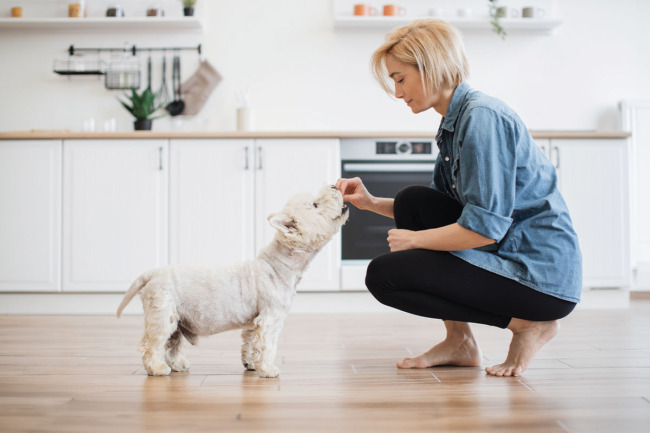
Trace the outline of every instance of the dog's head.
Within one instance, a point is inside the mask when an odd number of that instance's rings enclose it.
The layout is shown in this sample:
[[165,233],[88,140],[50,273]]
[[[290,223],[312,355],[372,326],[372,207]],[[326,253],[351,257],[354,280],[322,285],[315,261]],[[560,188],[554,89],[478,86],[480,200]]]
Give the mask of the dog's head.
[[277,238],[283,243],[291,247],[309,251],[316,251],[326,244],[347,220],[349,215],[347,206],[344,205],[342,195],[335,186],[327,186],[322,188],[318,195],[314,197],[309,194],[297,194],[290,199],[280,213],[272,214],[268,217],[270,224],[278,230]]

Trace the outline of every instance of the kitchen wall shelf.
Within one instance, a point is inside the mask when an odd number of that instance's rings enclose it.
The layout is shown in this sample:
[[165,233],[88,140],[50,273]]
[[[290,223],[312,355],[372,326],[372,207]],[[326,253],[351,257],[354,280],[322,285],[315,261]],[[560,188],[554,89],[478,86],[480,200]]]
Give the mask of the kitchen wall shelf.
[[[361,17],[351,16],[341,16],[334,19],[335,28],[372,29],[389,30],[393,28],[409,24],[413,21],[418,19],[433,18],[425,16],[419,17],[415,16],[411,17],[406,16],[402,17],[366,16]],[[549,33],[563,22],[561,20],[555,19],[502,18],[500,22],[505,31],[529,31],[534,32]],[[443,19],[459,28],[461,30],[489,30],[493,29],[488,16],[479,18],[457,18]]]
[[122,18],[94,17],[92,18],[0,18],[0,30],[10,29],[19,30],[23,29],[28,30],[40,29],[43,30],[61,30],[65,31],[86,30],[108,30],[112,31],[117,30],[160,30],[183,31],[202,31],[202,22],[196,17],[183,17],[177,18],[155,17]]

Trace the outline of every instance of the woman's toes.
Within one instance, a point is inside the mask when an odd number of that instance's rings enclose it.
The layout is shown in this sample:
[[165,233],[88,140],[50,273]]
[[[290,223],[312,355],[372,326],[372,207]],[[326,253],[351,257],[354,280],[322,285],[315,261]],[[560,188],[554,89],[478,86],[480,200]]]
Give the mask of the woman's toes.
[[403,368],[401,369],[409,368],[413,368],[413,362],[412,358],[406,358],[400,362],[398,361],[396,364],[398,368]]

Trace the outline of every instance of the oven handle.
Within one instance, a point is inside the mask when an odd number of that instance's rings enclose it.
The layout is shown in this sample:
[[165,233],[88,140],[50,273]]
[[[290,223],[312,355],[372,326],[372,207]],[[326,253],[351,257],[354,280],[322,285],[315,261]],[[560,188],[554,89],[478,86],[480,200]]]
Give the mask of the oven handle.
[[371,163],[343,163],[343,171],[350,172],[432,172],[435,166],[433,163],[429,164],[422,163],[408,164],[393,164]]

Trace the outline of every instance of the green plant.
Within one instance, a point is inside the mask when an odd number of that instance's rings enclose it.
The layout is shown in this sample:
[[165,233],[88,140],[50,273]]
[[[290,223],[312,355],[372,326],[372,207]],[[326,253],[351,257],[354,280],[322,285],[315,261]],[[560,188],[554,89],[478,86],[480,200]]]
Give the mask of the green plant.
[[130,105],[118,98],[118,100],[137,120],[152,120],[165,116],[161,115],[153,118],[149,117],[164,105],[163,104],[155,105],[155,99],[157,95],[147,88],[139,94],[135,89],[132,89],[131,95],[126,94],[124,95],[131,103]]
[[504,40],[507,34],[503,28],[500,23],[500,18],[497,11],[499,7],[498,4],[498,0],[488,0],[489,14],[491,18],[492,30]]
[[185,8],[190,8],[194,7],[197,1],[198,0],[181,0]]

